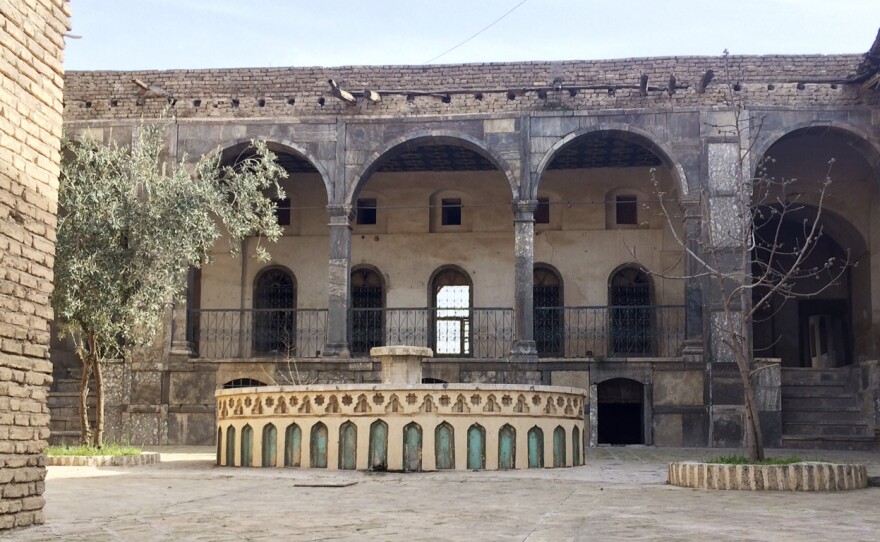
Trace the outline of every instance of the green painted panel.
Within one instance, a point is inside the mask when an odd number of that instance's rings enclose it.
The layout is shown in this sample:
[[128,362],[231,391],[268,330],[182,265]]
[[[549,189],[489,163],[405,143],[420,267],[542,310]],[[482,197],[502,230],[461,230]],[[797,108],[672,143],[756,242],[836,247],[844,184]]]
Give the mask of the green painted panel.
[[287,427],[285,435],[285,467],[301,467],[301,461],[302,445],[301,447],[302,433],[301,429],[297,424],[292,424]]
[[250,425],[245,425],[242,431],[241,446],[241,466],[248,467],[253,467],[253,430]]
[[227,428],[226,435],[226,457],[225,466],[235,466],[235,446],[236,432],[234,427],[231,426]]
[[451,425],[447,423],[441,423],[435,430],[435,461],[437,469],[455,469],[454,439],[454,431]]
[[529,468],[544,468],[544,438],[543,431],[537,427],[533,427],[528,433],[528,454]]
[[560,425],[554,430],[553,443],[553,467],[566,467],[566,434],[564,429]]
[[373,423],[370,428],[369,455],[369,463],[368,468],[371,470],[382,471],[387,470],[388,427],[385,423],[380,420]]
[[221,465],[222,439],[222,429],[218,428],[216,447],[216,465],[219,466]]
[[573,448],[573,465],[577,466],[583,464],[582,460],[581,449],[581,439],[579,427],[575,427],[572,432]]
[[467,462],[467,468],[473,470],[480,470],[485,468],[485,429],[478,425],[474,425],[469,428],[467,446],[468,453]]
[[499,431],[498,464],[498,468],[502,470],[515,469],[516,443],[516,431],[511,425],[504,425]]
[[420,425],[411,423],[404,427],[403,471],[420,471],[422,466],[422,431]]
[[310,439],[310,462],[312,468],[327,468],[328,460],[328,431],[326,425],[320,422],[312,427]]
[[261,463],[263,467],[277,467],[277,430],[274,424],[269,424],[263,427],[262,444],[262,461]]
[[352,422],[346,422],[340,428],[339,443],[338,466],[339,470],[356,470],[357,440],[357,428]]

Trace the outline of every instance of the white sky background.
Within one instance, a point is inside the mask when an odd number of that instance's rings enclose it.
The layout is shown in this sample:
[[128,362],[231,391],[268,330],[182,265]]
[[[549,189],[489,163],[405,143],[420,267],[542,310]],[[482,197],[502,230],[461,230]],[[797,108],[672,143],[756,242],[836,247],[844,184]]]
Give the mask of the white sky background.
[[[518,4],[519,0],[179,0],[71,0],[73,33],[83,39],[67,39],[65,68],[69,70],[106,70],[402,64],[422,64],[471,36]],[[719,55],[726,47],[732,54],[863,53],[870,47],[880,26],[880,0],[529,0],[476,38],[432,63],[498,62],[532,60],[594,59],[681,55]]]

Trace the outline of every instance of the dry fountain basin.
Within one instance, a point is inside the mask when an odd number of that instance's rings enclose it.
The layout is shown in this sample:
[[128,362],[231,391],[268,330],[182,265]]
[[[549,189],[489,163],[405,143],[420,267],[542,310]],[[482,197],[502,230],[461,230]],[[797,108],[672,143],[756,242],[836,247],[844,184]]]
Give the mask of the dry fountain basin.
[[402,346],[373,347],[371,357],[381,360],[383,384],[353,384],[251,387],[217,391],[217,465],[224,466],[296,467],[337,469],[425,471],[447,469],[505,469],[577,466],[584,462],[584,390],[566,387],[525,385],[451,384],[421,384],[421,362],[434,354],[427,348]]

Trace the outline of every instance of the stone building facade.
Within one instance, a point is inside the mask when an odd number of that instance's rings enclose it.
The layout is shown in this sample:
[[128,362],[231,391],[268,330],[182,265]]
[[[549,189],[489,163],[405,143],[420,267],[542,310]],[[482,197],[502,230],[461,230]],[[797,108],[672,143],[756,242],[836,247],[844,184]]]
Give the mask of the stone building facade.
[[45,460],[43,453],[49,434],[49,414],[47,399],[52,371],[49,355],[51,311],[49,299],[52,288],[54,247],[62,123],[63,35],[68,29],[69,7],[64,0],[14,1],[0,2],[0,70],[2,77],[0,88],[0,401],[0,529],[43,523]]
[[[115,382],[108,421],[112,435],[150,443],[210,444],[215,438],[214,390],[260,383],[357,383],[378,381],[378,366],[364,354],[373,346],[392,343],[432,347],[437,355],[424,367],[428,382],[555,384],[586,389],[587,443],[728,446],[742,443],[742,396],[737,370],[712,332],[721,314],[717,296],[704,280],[662,278],[693,275],[698,267],[679,242],[697,249],[736,219],[730,212],[741,146],[750,147],[749,176],[764,155],[775,158],[772,175],[823,179],[825,161],[836,158],[835,188],[823,206],[830,253],[848,250],[860,258],[843,283],[814,298],[786,305],[753,332],[762,356],[778,362],[760,373],[759,394],[768,444],[874,447],[880,290],[872,268],[880,237],[877,208],[880,122],[876,43],[870,55],[647,58],[622,60],[455,65],[67,73],[65,127],[126,144],[141,118],[156,118],[169,107],[177,119],[167,137],[170,156],[195,158],[219,148],[230,165],[241,158],[250,139],[267,140],[289,173],[278,215],[286,230],[266,266],[252,258],[255,240],[244,242],[244,258],[232,259],[219,246],[212,263],[191,274],[188,299],[174,308],[164,345],[110,369]],[[739,140],[731,134],[736,104],[746,133]],[[59,406],[58,436],[72,430]],[[812,209],[815,189],[798,186]],[[834,337],[811,350],[816,333]],[[69,377],[59,363],[59,383]]]

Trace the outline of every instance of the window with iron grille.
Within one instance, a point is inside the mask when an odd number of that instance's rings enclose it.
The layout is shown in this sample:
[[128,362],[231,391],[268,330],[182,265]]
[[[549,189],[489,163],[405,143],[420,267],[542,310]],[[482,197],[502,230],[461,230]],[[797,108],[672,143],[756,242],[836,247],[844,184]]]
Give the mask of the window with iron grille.
[[652,329],[651,284],[647,274],[636,268],[626,268],[617,272],[612,278],[610,286],[611,349],[613,354],[635,354],[646,355],[652,353],[653,336]]
[[563,355],[563,315],[561,282],[557,274],[548,268],[536,267],[534,273],[533,306],[534,316],[533,321],[534,337],[538,354],[542,356],[548,356]]
[[296,350],[295,323],[296,289],[294,279],[291,274],[280,268],[271,268],[262,272],[255,282],[253,301],[253,348],[255,354],[283,353],[294,355]]
[[462,219],[462,206],[460,198],[445,198],[441,200],[441,225],[461,225]]
[[538,197],[538,204],[534,215],[534,219],[536,224],[550,224],[550,205],[549,198],[543,197]]
[[357,224],[366,225],[375,225],[377,222],[377,200],[374,198],[359,198],[357,201],[357,216],[356,218]]
[[616,198],[616,224],[621,225],[638,225],[637,197],[633,195],[618,195]]
[[384,300],[382,282],[380,275],[369,269],[358,269],[352,272],[351,282],[350,349],[353,355],[368,354],[371,348],[384,344],[383,327],[383,306]]

